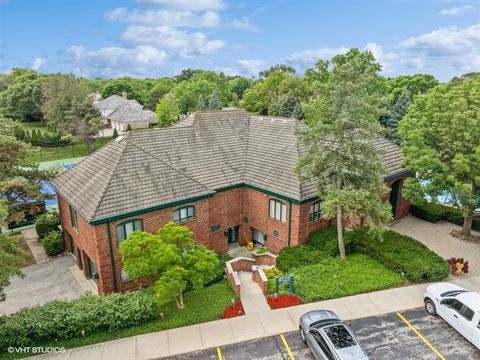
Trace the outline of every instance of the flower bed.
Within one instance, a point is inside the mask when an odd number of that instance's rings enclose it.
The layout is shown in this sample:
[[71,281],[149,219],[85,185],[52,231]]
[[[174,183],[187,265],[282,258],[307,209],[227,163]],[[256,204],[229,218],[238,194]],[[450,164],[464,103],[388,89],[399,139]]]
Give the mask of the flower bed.
[[269,305],[271,309],[278,309],[293,306],[299,305],[303,304],[303,303],[302,299],[297,296],[288,294],[284,294],[286,295],[276,295],[268,296],[267,298],[267,302]]
[[242,303],[240,299],[237,299],[224,310],[222,318],[226,319],[227,318],[231,318],[243,315],[245,315],[245,314]]

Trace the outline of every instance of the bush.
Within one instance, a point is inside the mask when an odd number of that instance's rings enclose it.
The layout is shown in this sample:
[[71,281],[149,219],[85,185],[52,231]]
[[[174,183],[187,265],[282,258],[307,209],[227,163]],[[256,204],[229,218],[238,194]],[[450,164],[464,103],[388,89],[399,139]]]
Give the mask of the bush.
[[285,272],[290,271],[295,268],[302,266],[313,264],[317,263],[327,256],[327,254],[321,251],[320,251],[309,245],[299,245],[301,246],[283,248],[280,252],[276,260],[276,264],[277,268]]
[[[330,228],[322,229],[316,231],[310,234],[309,237],[308,244],[316,249],[324,252],[330,256],[334,257],[339,256],[338,237],[337,232],[337,228],[331,227]],[[347,254],[354,251],[354,246],[352,241],[348,236],[347,232],[344,232],[345,236],[344,235],[345,249]]]
[[88,294],[73,300],[57,300],[49,302],[43,305],[24,309],[12,315],[0,317],[0,349],[5,351],[8,346],[16,346],[20,347],[51,343],[56,340],[78,338],[100,331],[113,331],[146,322],[156,317],[158,310],[155,304],[153,294],[148,290],[139,290],[133,292],[100,296]]
[[439,281],[447,277],[449,272],[449,266],[447,262],[424,245],[411,237],[388,230],[383,235],[383,240],[372,239],[368,234],[368,229],[364,228],[356,228],[349,233],[349,236],[354,238],[357,245],[358,250],[364,252],[377,260],[387,267],[403,275],[410,281]]
[[257,249],[255,253],[258,255],[264,254],[269,252],[267,248],[261,247],[263,248],[259,248],[258,251]]
[[426,221],[430,222],[435,223],[443,219],[444,213],[444,206],[434,202],[428,202],[424,202],[416,205],[412,205],[410,210],[413,216]]
[[36,218],[35,223],[35,227],[37,234],[41,239],[45,237],[48,233],[54,231],[58,231],[59,219],[57,212],[47,212],[40,215]]
[[219,261],[219,265],[216,271],[216,275],[214,279],[211,281],[205,284],[205,286],[208,286],[222,281],[225,277],[225,263],[230,260],[232,259],[228,253],[224,252],[218,252],[220,253],[216,253],[216,255]]
[[54,256],[62,253],[65,251],[65,247],[64,240],[60,232],[56,231],[52,231],[46,235],[43,240],[43,247],[45,251],[48,256]]
[[294,270],[296,285],[296,289],[299,295],[307,301],[314,301],[352,295],[377,290],[383,289],[402,284],[406,281],[402,276],[387,268],[377,261],[364,254],[351,254],[345,262],[339,258],[326,258],[317,264],[302,267]]

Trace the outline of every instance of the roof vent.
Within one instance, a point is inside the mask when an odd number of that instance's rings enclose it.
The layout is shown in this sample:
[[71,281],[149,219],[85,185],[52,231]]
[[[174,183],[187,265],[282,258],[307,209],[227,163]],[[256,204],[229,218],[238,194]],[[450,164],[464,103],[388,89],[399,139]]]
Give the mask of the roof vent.
[[287,120],[285,118],[282,122],[282,123],[286,123]]
[[115,138],[115,142],[118,143],[119,143],[123,140],[125,136],[121,135],[122,136],[117,136],[119,137]]
[[269,121],[274,122],[276,120],[273,118]]

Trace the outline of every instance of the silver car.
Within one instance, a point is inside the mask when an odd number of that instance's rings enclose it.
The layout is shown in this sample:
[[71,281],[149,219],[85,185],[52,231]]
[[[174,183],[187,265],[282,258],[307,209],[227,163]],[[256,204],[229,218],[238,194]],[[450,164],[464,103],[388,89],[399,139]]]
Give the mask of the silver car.
[[368,355],[356,338],[349,325],[343,322],[334,312],[327,310],[314,310],[301,315],[299,325],[300,335],[302,339],[310,348],[317,360],[369,360]]

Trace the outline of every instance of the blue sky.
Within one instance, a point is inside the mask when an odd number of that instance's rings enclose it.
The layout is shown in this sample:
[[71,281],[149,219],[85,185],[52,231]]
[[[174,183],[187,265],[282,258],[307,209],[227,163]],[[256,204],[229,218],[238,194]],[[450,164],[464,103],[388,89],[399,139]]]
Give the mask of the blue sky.
[[470,71],[480,71],[480,1],[476,0],[272,0],[243,1],[219,0],[0,0],[0,72],[7,72],[13,67],[29,67],[45,72],[70,72],[87,77],[115,77],[127,75],[138,77],[172,76],[187,67],[223,71],[228,74],[256,75],[260,70],[277,63],[288,63],[296,67],[300,73],[321,58],[326,59],[351,47],[371,50],[383,67],[383,74],[387,76],[418,73],[430,73],[443,81]]

